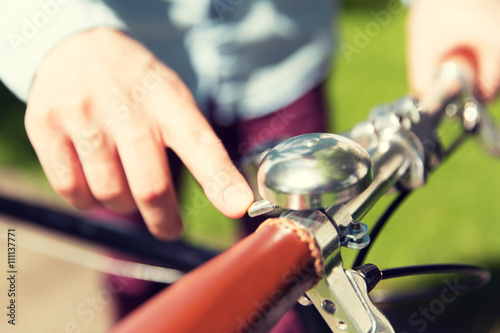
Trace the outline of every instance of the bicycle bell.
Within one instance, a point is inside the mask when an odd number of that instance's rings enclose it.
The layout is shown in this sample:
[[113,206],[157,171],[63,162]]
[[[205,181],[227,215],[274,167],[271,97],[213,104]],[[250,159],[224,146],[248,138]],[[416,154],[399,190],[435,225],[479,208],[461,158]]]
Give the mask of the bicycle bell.
[[362,192],[368,187],[373,178],[372,174],[370,157],[362,146],[351,140],[339,135],[324,133],[313,133],[294,137],[284,141],[273,148],[263,159],[260,165],[257,176],[259,192],[264,199],[283,208],[295,210],[320,209],[345,202]]

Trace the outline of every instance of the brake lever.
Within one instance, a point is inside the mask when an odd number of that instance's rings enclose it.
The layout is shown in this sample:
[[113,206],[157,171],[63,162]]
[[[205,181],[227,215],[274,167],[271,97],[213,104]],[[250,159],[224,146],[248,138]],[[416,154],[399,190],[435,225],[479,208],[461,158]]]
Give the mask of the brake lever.
[[424,107],[428,112],[433,113],[440,109],[445,109],[442,104],[448,102],[452,99],[461,99],[468,98],[475,106],[468,112],[465,108],[463,115],[464,128],[469,131],[473,129],[487,153],[494,157],[500,157],[500,129],[491,115],[482,102],[474,98],[473,90],[473,83],[476,77],[474,66],[472,66],[470,60],[457,54],[456,56],[450,57],[448,61],[443,64],[436,81],[436,88],[434,93],[424,97],[423,102]]

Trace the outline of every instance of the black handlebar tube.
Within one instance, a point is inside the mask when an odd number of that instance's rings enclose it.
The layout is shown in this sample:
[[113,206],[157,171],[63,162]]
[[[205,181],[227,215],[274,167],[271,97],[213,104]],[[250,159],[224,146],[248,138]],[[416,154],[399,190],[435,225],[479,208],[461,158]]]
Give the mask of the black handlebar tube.
[[133,255],[142,259],[146,262],[160,266],[176,269],[186,272],[193,269],[216,256],[218,252],[197,248],[181,242],[162,242],[156,239],[146,230],[142,228],[120,224],[116,225],[90,218],[66,213],[5,197],[0,194],[0,215],[8,216],[70,236],[74,236],[98,245]]

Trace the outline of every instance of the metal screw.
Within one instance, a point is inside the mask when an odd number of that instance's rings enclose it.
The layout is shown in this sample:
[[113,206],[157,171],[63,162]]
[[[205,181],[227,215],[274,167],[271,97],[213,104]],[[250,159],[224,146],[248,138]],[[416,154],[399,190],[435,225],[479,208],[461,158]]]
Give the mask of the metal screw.
[[354,240],[351,240],[347,242],[346,247],[355,250],[360,250],[368,246],[370,242],[370,237],[367,235],[366,235],[362,237],[362,238]]
[[347,329],[348,327],[347,323],[346,323],[343,321],[339,321],[337,324],[338,328],[343,331]]
[[350,223],[350,229],[353,230],[360,230],[361,228],[361,226],[360,221],[354,220]]
[[334,302],[328,299],[326,299],[322,302],[321,306],[326,312],[330,314],[334,314],[336,310],[336,306]]

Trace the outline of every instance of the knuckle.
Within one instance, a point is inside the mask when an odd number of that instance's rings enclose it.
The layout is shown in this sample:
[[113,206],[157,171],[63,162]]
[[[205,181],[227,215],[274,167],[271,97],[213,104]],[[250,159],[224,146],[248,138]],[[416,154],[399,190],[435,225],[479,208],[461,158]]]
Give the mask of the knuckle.
[[68,176],[64,182],[57,182],[57,183],[53,185],[54,190],[61,196],[66,199],[70,200],[74,198],[76,199],[81,191],[79,184],[73,179],[69,179],[70,178]]
[[90,197],[86,197],[88,198],[81,199],[74,201],[68,201],[71,205],[81,210],[86,210],[97,207],[99,206],[97,202]]
[[97,205],[97,203],[92,196],[83,189],[78,183],[74,182],[66,182],[53,185],[54,190],[67,202],[71,205],[79,209],[89,209]]
[[48,126],[46,125],[52,126],[58,122],[58,116],[55,108],[33,109],[29,105],[26,111],[24,120],[25,128],[28,133],[41,126]]
[[72,117],[69,119],[73,119],[78,122],[88,123],[93,121],[93,112],[91,100],[90,96],[83,95],[81,96],[76,96],[68,98],[67,102],[61,105],[61,109],[65,111],[70,113]]
[[191,133],[190,137],[191,139],[191,145],[194,147],[201,147],[206,148],[208,147],[216,149],[224,149],[223,143],[215,133],[210,129],[200,129]]
[[91,101],[90,96],[89,96],[85,94],[81,94],[83,95],[79,95],[69,96],[67,100],[63,105],[67,107],[67,108],[84,110],[88,109],[91,103]]
[[131,123],[126,126],[121,134],[120,139],[125,143],[131,145],[136,145],[143,144],[149,141],[153,134],[150,127],[148,125],[144,124],[133,126],[133,123]]
[[145,203],[154,203],[166,197],[170,190],[170,187],[167,181],[148,181],[144,182],[133,191],[134,197],[139,201]]
[[179,104],[186,103],[193,103],[192,95],[188,89],[183,82],[179,75],[174,71],[170,69],[166,69],[166,70],[162,72],[161,79],[160,83],[162,88],[161,92],[167,96],[169,100],[173,103]]
[[99,201],[104,202],[112,202],[116,201],[120,199],[124,192],[124,187],[117,184],[105,184],[100,186],[99,186],[93,190],[94,197]]

